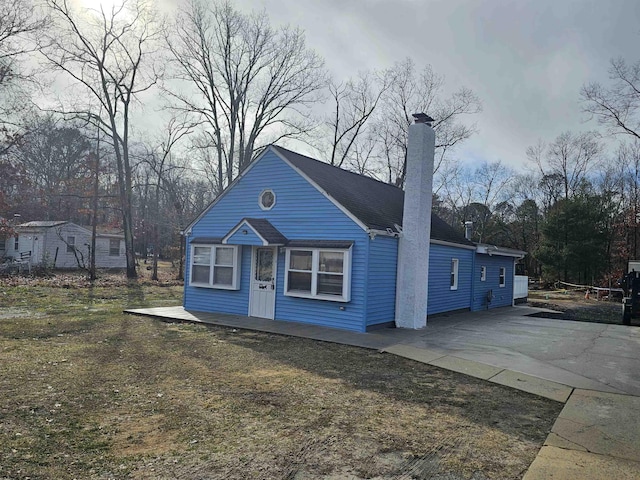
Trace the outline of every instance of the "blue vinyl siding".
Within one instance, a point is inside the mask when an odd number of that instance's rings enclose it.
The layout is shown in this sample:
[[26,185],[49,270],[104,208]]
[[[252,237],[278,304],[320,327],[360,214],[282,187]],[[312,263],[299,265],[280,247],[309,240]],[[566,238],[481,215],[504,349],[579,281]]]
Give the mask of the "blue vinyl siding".
[[[227,244],[232,245],[249,245],[262,246],[263,242],[261,238],[248,226],[241,226],[241,228],[230,237],[227,240]],[[242,233],[246,230],[246,234]]]
[[395,317],[395,300],[397,265],[398,239],[384,236],[376,236],[369,244],[369,253],[367,291],[368,295],[367,306],[367,326],[394,321]]
[[[346,303],[284,296],[285,253],[279,248],[277,272],[275,318],[279,320],[295,321],[358,331],[365,331],[366,303],[365,297],[367,248],[368,236],[366,232],[274,153],[268,151],[192,228],[191,237],[223,237],[243,218],[265,218],[288,239],[333,240],[353,240],[351,272],[351,301]],[[186,309],[247,315],[249,310],[249,296],[252,247],[243,247],[240,290],[235,292],[191,287],[186,282],[184,304]],[[276,203],[270,211],[263,211],[258,203],[260,193],[266,189],[272,189],[276,196]]]
[[[436,244],[431,244],[429,260],[429,285],[427,314],[430,315],[443,312],[462,309],[471,309],[471,292],[472,282],[471,277],[473,266],[474,251],[472,250]],[[451,259],[456,257],[459,261],[458,272],[458,290],[450,290]]]
[[[512,305],[513,297],[514,265],[514,258],[494,255],[490,256],[485,254],[476,254],[474,273],[473,275],[474,287],[472,308],[474,311]],[[499,287],[499,271],[500,267],[505,267],[505,287]],[[480,281],[480,271],[482,266],[486,266],[486,281]],[[493,295],[491,303],[487,306],[487,292],[492,289]]]
[[184,305],[186,309],[201,311],[217,312],[240,315],[247,315],[248,311],[249,290],[248,288],[251,272],[251,247],[240,247],[241,262],[240,273],[241,277],[240,282],[240,290],[228,290],[198,287],[189,287],[190,271],[190,244],[187,247],[187,256],[185,280]]

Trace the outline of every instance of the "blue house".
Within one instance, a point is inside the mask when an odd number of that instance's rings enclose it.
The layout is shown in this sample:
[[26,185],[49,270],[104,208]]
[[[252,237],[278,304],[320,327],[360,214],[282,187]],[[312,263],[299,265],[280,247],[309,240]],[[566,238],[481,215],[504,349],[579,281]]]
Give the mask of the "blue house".
[[[186,230],[187,252],[184,303],[185,310],[226,313],[313,324],[362,332],[394,323],[396,304],[396,284],[399,238],[402,234],[404,194],[401,189],[318,161],[272,144],[248,166],[229,187],[192,222]],[[477,310],[513,304],[514,261],[525,253],[486,245],[477,245],[433,214],[431,220],[428,279],[428,315],[459,310]]]

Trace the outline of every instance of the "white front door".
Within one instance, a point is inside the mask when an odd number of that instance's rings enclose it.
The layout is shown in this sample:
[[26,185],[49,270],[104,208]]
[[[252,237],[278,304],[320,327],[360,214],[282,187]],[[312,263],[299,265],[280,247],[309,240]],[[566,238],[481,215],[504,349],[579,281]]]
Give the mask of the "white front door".
[[275,307],[275,290],[276,276],[277,254],[277,247],[254,247],[252,258],[252,275],[249,312],[250,316],[265,318],[274,319]]

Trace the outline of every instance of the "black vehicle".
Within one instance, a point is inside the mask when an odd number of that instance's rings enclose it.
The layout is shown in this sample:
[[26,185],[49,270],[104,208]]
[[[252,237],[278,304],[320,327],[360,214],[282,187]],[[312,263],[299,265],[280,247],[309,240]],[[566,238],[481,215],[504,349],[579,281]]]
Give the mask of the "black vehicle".
[[621,279],[620,283],[625,293],[622,301],[623,315],[623,325],[631,325],[631,318],[640,318],[640,271],[632,270]]

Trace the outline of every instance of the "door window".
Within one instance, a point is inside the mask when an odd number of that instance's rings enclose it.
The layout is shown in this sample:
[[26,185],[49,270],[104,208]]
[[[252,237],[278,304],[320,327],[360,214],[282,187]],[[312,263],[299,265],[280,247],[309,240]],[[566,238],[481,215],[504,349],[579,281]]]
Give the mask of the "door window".
[[272,248],[258,248],[256,254],[255,279],[260,282],[273,282],[273,257],[274,253]]

